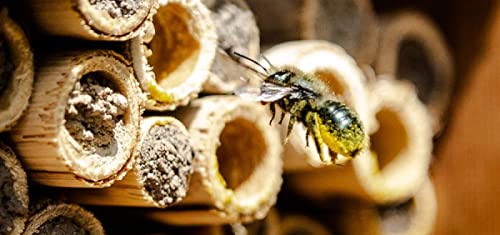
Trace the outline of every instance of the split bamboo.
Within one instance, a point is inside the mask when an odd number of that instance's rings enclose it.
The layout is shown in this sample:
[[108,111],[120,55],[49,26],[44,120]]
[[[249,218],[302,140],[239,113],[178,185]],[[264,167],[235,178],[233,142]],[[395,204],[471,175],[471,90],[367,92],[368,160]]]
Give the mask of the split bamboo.
[[121,179],[133,164],[132,152],[139,135],[139,123],[142,105],[140,90],[131,69],[121,57],[113,52],[102,50],[55,53],[40,59],[41,64],[37,68],[36,80],[31,101],[25,114],[13,129],[12,136],[19,154],[33,181],[46,185],[60,187],[105,187],[110,185],[117,179]]
[[198,0],[170,0],[166,2],[161,2],[157,13],[153,18],[153,23],[142,35],[131,40],[129,46],[135,72],[144,92],[148,94],[146,109],[159,111],[172,110],[178,106],[187,105],[189,101],[197,96],[210,74],[210,69],[214,60],[217,47],[217,40],[216,29],[210,15],[210,11]]
[[275,201],[282,182],[282,166],[280,137],[277,130],[269,127],[270,114],[261,105],[241,100],[236,97],[226,96],[213,96],[196,100],[188,107],[180,110],[174,115],[185,124],[190,133],[197,156],[194,161],[194,172],[186,198],[180,202],[177,210],[153,211],[147,215],[154,220],[167,223],[188,225],[232,223],[238,221],[246,222],[264,218]]
[[22,29],[9,17],[6,9],[0,9],[0,132],[8,130],[17,122],[28,105],[29,99],[31,95],[34,76],[33,55],[27,38]]

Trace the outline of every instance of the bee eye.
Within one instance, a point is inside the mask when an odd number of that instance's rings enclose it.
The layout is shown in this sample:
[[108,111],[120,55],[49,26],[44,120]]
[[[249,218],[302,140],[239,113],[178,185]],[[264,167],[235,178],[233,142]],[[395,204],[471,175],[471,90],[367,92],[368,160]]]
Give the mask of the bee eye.
[[283,71],[279,71],[271,75],[270,78],[279,82],[285,83],[289,82],[290,78],[293,74],[291,72],[284,70]]

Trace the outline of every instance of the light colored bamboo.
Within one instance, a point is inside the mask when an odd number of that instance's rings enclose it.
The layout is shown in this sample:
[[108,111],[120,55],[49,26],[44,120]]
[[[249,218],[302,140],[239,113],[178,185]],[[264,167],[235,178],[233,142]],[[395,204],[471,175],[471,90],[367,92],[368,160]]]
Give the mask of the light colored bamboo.
[[9,17],[6,9],[0,9],[0,70],[0,84],[4,84],[3,88],[0,87],[0,132],[8,130],[12,127],[21,116],[28,104],[29,99],[31,95],[34,75],[33,61],[33,57],[29,42],[21,28]]
[[416,86],[419,97],[426,105],[430,111],[433,117],[433,128],[436,133],[440,131],[446,118],[450,98],[454,84],[454,71],[452,59],[445,40],[437,26],[425,15],[417,11],[401,11],[390,15],[383,16],[381,22],[380,42],[377,58],[375,64],[375,69],[378,75],[386,74],[395,75],[394,78],[412,81]]
[[210,74],[210,69],[214,60],[217,47],[217,39],[216,30],[208,9],[198,0],[170,0],[166,2],[160,2],[160,7],[153,19],[154,27],[149,28],[139,37],[133,39],[130,43],[131,54],[136,75],[144,92],[148,94],[148,100],[145,107],[150,110],[172,110],[181,105],[187,105],[189,101],[197,96]]
[[93,214],[75,204],[68,204],[60,203],[58,204],[51,204],[36,212],[31,215],[28,221],[23,235],[42,234],[46,233],[57,234],[77,234],[81,233],[93,235],[104,235],[105,233],[101,223],[95,218]]
[[315,39],[327,40],[340,45],[361,64],[367,64],[372,62],[376,54],[378,30],[375,19],[370,0],[301,0],[297,1],[279,0],[275,1],[271,4],[265,0],[252,0],[248,2],[255,13],[260,30],[262,35],[261,39],[264,47],[288,41],[306,39],[306,40]]
[[333,194],[344,194],[383,204],[405,200],[415,193],[425,178],[430,163],[432,147],[432,132],[430,116],[425,107],[418,99],[414,90],[409,84],[392,80],[385,80],[381,79],[370,87],[371,93],[369,98],[372,111],[376,115],[377,123],[376,130],[370,137],[371,142],[370,151],[365,151],[344,167],[327,167],[308,172],[293,175],[288,178],[290,184],[298,193],[315,198],[323,198]]
[[179,202],[185,197],[188,190],[189,180],[193,171],[192,166],[192,161],[194,157],[194,151],[189,139],[188,132],[182,123],[173,117],[150,116],[143,119],[141,126],[141,136],[137,146],[134,168],[128,172],[124,179],[116,182],[110,187],[102,189],[77,189],[65,191],[65,198],[75,203],[93,205],[155,207],[164,208]]
[[28,209],[29,201],[27,179],[26,174],[12,149],[0,141],[0,186],[0,198],[2,202],[0,209],[3,211],[0,214],[0,233],[16,235],[21,234],[24,229],[26,221],[28,217]]
[[381,208],[369,203],[363,202],[355,202],[343,203],[341,211],[336,211],[339,215],[330,221],[336,227],[339,234],[352,235],[362,234],[385,235],[427,235],[432,233],[436,217],[437,209],[436,198],[431,180],[426,177],[425,182],[414,196],[410,199],[402,203]]
[[[328,88],[357,113],[362,121],[367,133],[372,125],[373,119],[367,104],[367,92],[365,89],[365,84],[366,80],[363,74],[354,61],[341,47],[325,41],[309,40],[303,40],[284,43],[278,45],[267,50],[264,54],[271,62],[275,66],[293,66],[307,73],[315,75],[327,84]],[[286,172],[307,170],[313,167],[319,167],[325,164],[320,158],[314,147],[306,147],[306,128],[301,124],[295,127],[285,147],[284,158],[284,168]],[[339,164],[344,163],[350,159],[339,155],[330,157],[334,163]],[[283,140],[286,133],[286,125],[282,125],[282,130]],[[309,144],[314,146],[314,141],[310,139]],[[286,119],[283,123],[287,123]]]
[[175,224],[214,224],[229,223],[238,221],[249,222],[256,219],[263,219],[275,201],[282,182],[282,163],[281,154],[282,150],[278,130],[269,127],[270,114],[260,104],[244,101],[236,97],[226,96],[213,96],[196,100],[188,107],[180,110],[175,114],[186,126],[190,133],[197,156],[194,161],[195,172],[192,177],[188,194],[184,200],[180,202],[178,211],[170,210],[151,212],[148,216],[158,221]]
[[25,0],[24,8],[36,27],[42,32],[53,35],[75,37],[91,40],[123,41],[135,37],[141,33],[148,24],[150,24],[153,16],[156,12],[158,5],[156,0],[122,1],[62,0],[46,0],[42,1],[34,0]]
[[204,4],[211,10],[211,16],[215,24],[217,32],[219,49],[217,50],[215,59],[211,69],[211,74],[204,87],[204,92],[213,93],[231,93],[238,87],[243,85],[244,81],[241,77],[249,77],[244,72],[248,72],[232,60],[222,49],[230,49],[251,58],[258,58],[260,51],[259,31],[253,14],[244,0],[203,0]]
[[331,235],[332,233],[328,231],[326,227],[312,219],[302,215],[288,215],[282,217],[280,225],[280,230],[279,235],[286,235],[303,234],[326,235]]
[[[12,134],[19,155],[28,170],[32,180],[41,184],[59,187],[105,187],[110,185],[117,179],[121,179],[124,175],[133,165],[131,154],[139,135],[139,122],[142,105],[142,101],[139,88],[131,70],[119,55],[109,51],[99,50],[78,52],[55,53],[39,60],[41,63],[37,70],[37,76],[30,105],[24,115],[13,129]],[[115,87],[116,91],[110,90],[115,93],[105,97],[79,90],[85,86],[82,81],[106,82]],[[68,128],[69,123],[85,125],[89,128],[78,129],[72,134]],[[68,115],[76,112],[85,115],[96,114],[95,119],[83,115],[81,120]],[[78,111],[79,107],[86,99],[89,103],[82,110]],[[107,94],[110,88],[95,90],[101,94]],[[124,113],[120,117],[117,113],[121,108]],[[103,110],[94,110],[102,105]],[[92,138],[88,139],[89,131]],[[99,126],[107,124],[112,126]]]

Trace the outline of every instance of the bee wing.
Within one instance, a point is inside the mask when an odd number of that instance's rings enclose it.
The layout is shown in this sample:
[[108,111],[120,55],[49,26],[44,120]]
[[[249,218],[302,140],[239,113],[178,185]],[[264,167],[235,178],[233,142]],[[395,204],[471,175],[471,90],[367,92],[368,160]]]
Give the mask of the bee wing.
[[291,87],[277,85],[270,83],[265,83],[260,87],[241,87],[236,90],[235,94],[245,99],[254,100],[252,101],[273,102],[279,100],[295,92],[295,88]]

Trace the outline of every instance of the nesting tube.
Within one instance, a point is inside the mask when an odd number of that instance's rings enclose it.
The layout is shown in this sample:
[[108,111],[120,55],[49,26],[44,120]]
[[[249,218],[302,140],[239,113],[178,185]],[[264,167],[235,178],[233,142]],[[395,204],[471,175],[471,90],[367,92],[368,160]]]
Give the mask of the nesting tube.
[[308,234],[321,235],[331,235],[332,233],[328,231],[328,229],[320,223],[306,216],[300,215],[288,215],[283,217],[280,226],[280,235]]
[[210,76],[204,87],[204,92],[211,93],[228,93],[232,92],[238,87],[243,85],[245,79],[241,79],[242,76],[247,78],[251,75],[245,75],[245,70],[225,53],[223,49],[229,49],[252,58],[258,58],[260,50],[259,32],[254,15],[244,0],[203,0],[204,4],[210,9],[212,18],[216,28],[219,49],[217,50],[214,62],[212,66]]
[[6,131],[12,127],[21,116],[23,112],[26,108],[31,94],[34,77],[33,55],[28,41],[22,29],[9,17],[6,9],[0,8],[0,132]]
[[26,174],[12,149],[0,141],[0,198],[1,202],[0,209],[0,234],[11,234],[16,235],[21,234],[25,226],[25,223],[28,217],[28,207],[29,201],[27,179]]
[[432,183],[427,177],[425,182],[414,196],[408,200],[400,203],[381,207],[365,202],[352,200],[347,202],[343,202],[340,209],[329,213],[337,215],[328,219],[329,223],[336,229],[332,229],[339,234],[353,235],[358,234],[389,235],[427,235],[432,233],[436,217],[437,209],[436,197]]
[[218,224],[239,221],[248,221],[264,218],[275,201],[282,182],[282,166],[280,138],[277,130],[269,127],[270,115],[262,105],[241,100],[236,97],[212,96],[196,100],[188,107],[180,110],[174,115],[185,124],[190,133],[197,156],[194,161],[194,171],[186,198],[178,204],[177,210],[151,212],[148,216],[157,221],[174,224]]
[[174,204],[180,201],[186,196],[188,189],[190,177],[193,171],[192,166],[192,161],[194,157],[194,151],[189,138],[187,130],[181,122],[171,117],[151,116],[143,119],[141,126],[141,134],[136,155],[134,168],[126,175],[124,179],[116,182],[110,187],[102,189],[83,189],[65,190],[65,199],[81,204],[115,206],[130,206],[153,207],[163,208]]
[[376,126],[370,137],[370,151],[365,151],[344,167],[327,167],[294,175],[289,178],[290,185],[296,189],[298,193],[312,197],[319,198],[334,194],[342,194],[356,197],[382,204],[406,200],[417,191],[425,178],[430,162],[432,147],[432,133],[430,117],[425,107],[418,99],[414,90],[408,83],[400,82],[393,80],[380,80],[371,86],[370,106],[376,118]]
[[41,63],[38,67],[32,98],[26,113],[12,131],[13,139],[20,157],[31,176],[32,180],[41,184],[59,187],[102,187],[109,186],[117,179],[121,179],[132,166],[132,152],[139,135],[139,122],[142,105],[141,94],[131,69],[121,57],[113,52],[102,50],[56,53],[39,60]]
[[29,18],[38,29],[43,32],[51,35],[75,37],[90,40],[123,41],[130,39],[140,34],[147,25],[151,23],[152,17],[156,12],[158,5],[157,0],[142,0],[134,1],[130,0],[120,1],[98,0],[49,0],[45,1],[29,0],[25,0],[23,5],[24,12],[29,12]]
[[27,235],[40,234],[79,234],[102,235],[106,234],[100,222],[95,218],[93,214],[77,205],[73,204],[57,203],[59,204],[50,204],[36,211],[33,211],[33,213],[28,220],[25,230],[23,234]]
[[[325,41],[309,40],[296,41],[283,43],[271,48],[264,53],[274,66],[293,66],[301,70],[306,73],[314,75],[325,83],[328,89],[357,113],[364,125],[365,132],[368,132],[373,121],[367,103],[367,92],[365,88],[366,79],[354,60],[339,46]],[[315,140],[309,139],[309,147],[307,147],[306,134],[306,129],[301,123],[294,128],[285,147],[284,160],[284,168],[286,172],[297,171],[301,171],[324,165],[313,145]],[[349,159],[343,156],[338,155],[328,157],[338,164],[344,162]],[[285,124],[282,127],[282,134],[286,135]]]
[[271,8],[268,1],[262,0],[253,0],[248,2],[255,13],[260,30],[262,43],[264,47],[270,46],[287,41],[307,39],[307,40],[316,39],[326,40],[340,45],[359,62],[363,64],[368,64],[372,62],[376,54],[378,29],[377,31],[376,21],[371,4],[370,0],[308,0],[290,1],[284,0],[274,1]]
[[429,109],[433,117],[433,126],[434,132],[439,132],[443,125],[449,104],[454,82],[453,67],[452,59],[445,40],[437,26],[425,15],[416,11],[403,11],[382,17],[381,26],[380,39],[378,53],[374,66],[378,75],[389,74],[398,79],[409,80],[416,86],[418,95],[420,99]]
[[146,109],[163,111],[175,109],[178,105],[186,105],[189,101],[197,96],[210,74],[210,69],[214,60],[217,47],[216,29],[210,15],[210,11],[198,0],[170,0],[161,3],[157,14],[153,17],[154,28],[152,24],[140,37],[133,38],[130,43],[130,50],[135,72],[144,92],[148,94],[148,99],[146,105]]

